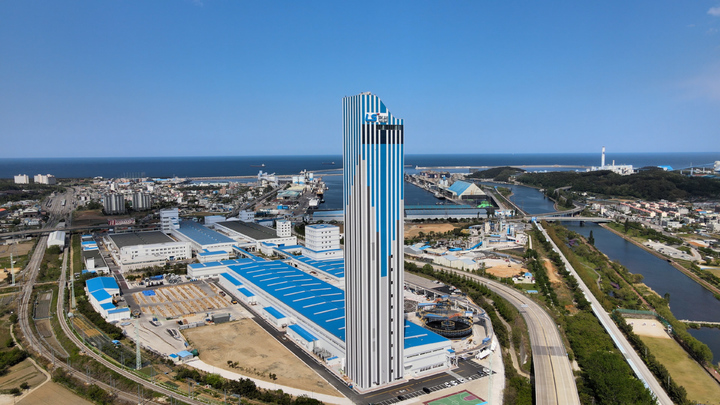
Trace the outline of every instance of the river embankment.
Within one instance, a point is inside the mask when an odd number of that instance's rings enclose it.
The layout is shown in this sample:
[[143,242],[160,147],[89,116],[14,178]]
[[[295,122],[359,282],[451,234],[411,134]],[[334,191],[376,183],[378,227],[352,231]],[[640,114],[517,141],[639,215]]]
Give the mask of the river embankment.
[[612,228],[606,224],[598,224],[602,227],[631,243],[661,259],[665,260],[676,269],[680,271],[692,279],[706,289],[716,295],[716,298],[720,296],[720,290],[699,277],[691,271],[673,260],[652,249],[624,234]]

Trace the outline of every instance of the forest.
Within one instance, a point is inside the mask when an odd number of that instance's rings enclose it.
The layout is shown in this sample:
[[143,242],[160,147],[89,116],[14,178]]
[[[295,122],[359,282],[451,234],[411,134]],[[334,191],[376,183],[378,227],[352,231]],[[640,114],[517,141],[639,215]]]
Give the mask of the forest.
[[629,197],[652,201],[664,199],[670,201],[685,200],[695,198],[720,198],[720,180],[702,177],[691,177],[658,169],[656,170],[646,170],[635,174],[624,176],[616,174],[610,171],[572,172],[526,173],[518,176],[515,180],[527,185],[548,189],[553,189],[570,186],[573,192],[588,192],[608,196]]

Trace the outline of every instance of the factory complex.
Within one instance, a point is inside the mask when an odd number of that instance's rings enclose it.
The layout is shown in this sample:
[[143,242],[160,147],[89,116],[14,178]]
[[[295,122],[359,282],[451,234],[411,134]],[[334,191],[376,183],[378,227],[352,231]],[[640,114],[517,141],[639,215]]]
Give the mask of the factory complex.
[[[258,313],[278,328],[288,327],[288,332],[301,346],[323,359],[330,368],[345,369],[345,291],[340,288],[289,264],[278,260],[269,261],[237,248],[238,253],[244,254],[245,258],[220,262],[188,265],[188,275],[193,278],[218,278],[221,286],[230,294],[240,301],[255,306]],[[449,340],[405,319],[404,324],[404,376],[414,377],[430,371],[448,368],[454,356]]]

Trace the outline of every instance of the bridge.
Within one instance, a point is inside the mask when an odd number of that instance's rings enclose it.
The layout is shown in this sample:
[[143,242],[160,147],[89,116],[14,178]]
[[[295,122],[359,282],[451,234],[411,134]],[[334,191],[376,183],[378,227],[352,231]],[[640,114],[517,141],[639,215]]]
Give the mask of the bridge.
[[686,324],[691,323],[693,323],[703,325],[707,325],[720,326],[720,322],[702,321],[683,320],[679,320],[679,322],[686,323]]
[[571,217],[573,216],[567,217],[554,217],[538,216],[534,217],[536,221],[540,221],[544,220],[548,222],[559,221],[577,221],[586,222],[603,223],[612,222],[613,220],[609,218],[601,217],[583,217],[579,216]]

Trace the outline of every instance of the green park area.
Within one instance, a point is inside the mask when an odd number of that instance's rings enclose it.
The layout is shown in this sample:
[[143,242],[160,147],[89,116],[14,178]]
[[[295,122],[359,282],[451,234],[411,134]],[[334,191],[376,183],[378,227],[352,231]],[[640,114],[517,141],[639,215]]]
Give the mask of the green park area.
[[667,368],[673,380],[686,389],[688,399],[695,402],[705,404],[720,404],[720,385],[695,361],[685,352],[679,344],[672,339],[641,336],[642,341],[645,343],[649,350],[658,360],[662,364]]

